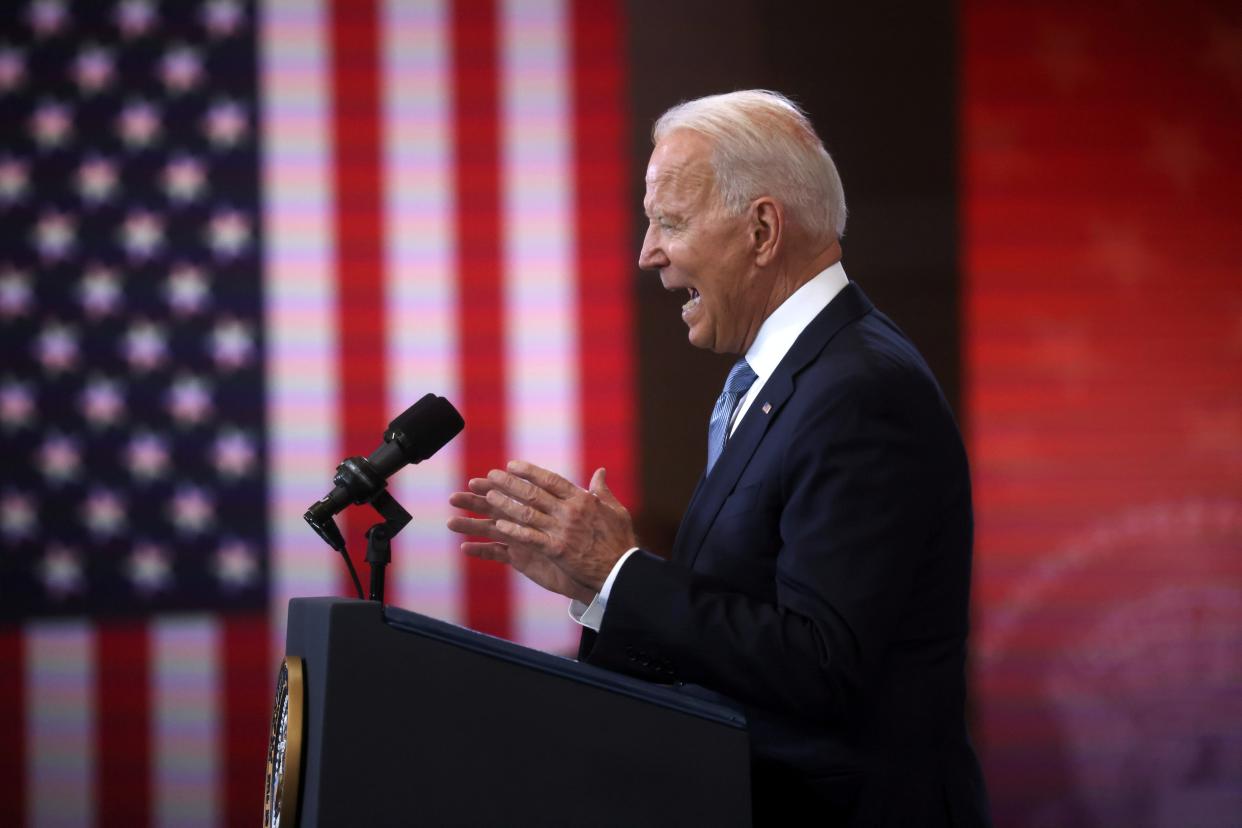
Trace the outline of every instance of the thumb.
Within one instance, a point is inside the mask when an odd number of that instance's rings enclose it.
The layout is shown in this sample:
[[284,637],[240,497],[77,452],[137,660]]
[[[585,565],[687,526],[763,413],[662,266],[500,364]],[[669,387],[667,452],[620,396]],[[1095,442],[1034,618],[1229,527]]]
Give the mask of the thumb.
[[607,505],[617,507],[624,508],[613,494],[607,485],[606,480],[606,468],[600,467],[594,473],[588,489]]

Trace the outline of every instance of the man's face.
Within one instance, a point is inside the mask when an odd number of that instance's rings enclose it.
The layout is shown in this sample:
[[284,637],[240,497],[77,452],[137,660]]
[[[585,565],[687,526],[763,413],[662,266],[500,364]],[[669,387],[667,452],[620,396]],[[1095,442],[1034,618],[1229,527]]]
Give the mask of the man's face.
[[709,139],[685,129],[667,134],[654,148],[647,170],[644,206],[649,222],[639,259],[640,268],[659,271],[665,289],[687,291],[681,315],[689,329],[688,338],[693,345],[720,353],[743,354],[753,340],[764,315],[763,297],[756,294],[759,279],[754,278],[746,216],[729,216],[715,192]]

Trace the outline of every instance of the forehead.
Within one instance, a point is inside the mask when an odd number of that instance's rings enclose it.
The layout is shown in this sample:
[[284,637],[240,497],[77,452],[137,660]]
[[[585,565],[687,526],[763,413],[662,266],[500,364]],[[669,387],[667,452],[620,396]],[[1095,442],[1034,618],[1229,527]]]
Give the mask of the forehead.
[[654,200],[695,203],[706,197],[712,190],[714,175],[711,164],[711,143],[706,137],[688,130],[677,130],[663,137],[654,148],[647,169],[645,178],[647,193],[645,205]]

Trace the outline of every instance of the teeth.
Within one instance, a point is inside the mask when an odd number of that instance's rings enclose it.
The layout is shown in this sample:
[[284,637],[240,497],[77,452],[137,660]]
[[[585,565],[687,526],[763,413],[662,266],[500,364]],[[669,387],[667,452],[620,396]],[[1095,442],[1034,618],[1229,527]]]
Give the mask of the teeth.
[[699,304],[701,298],[695,293],[690,300],[683,304],[682,309],[681,308],[683,314],[689,311]]

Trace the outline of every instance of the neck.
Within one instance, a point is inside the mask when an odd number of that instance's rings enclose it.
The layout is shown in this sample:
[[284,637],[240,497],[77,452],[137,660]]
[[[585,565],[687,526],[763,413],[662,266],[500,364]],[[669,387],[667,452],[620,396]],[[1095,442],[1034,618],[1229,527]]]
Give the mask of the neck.
[[812,251],[808,254],[784,263],[777,271],[763,316],[764,320],[794,293],[821,272],[839,261],[843,257],[839,240],[834,240],[828,244]]

